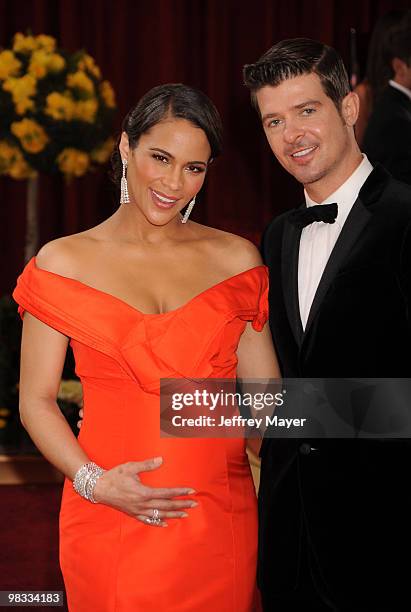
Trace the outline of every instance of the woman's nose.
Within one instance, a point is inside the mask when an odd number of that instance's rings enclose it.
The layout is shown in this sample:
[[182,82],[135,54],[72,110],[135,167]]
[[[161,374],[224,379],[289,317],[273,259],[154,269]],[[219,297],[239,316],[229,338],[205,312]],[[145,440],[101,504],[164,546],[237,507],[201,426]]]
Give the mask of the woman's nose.
[[164,175],[163,180],[164,185],[168,187],[171,190],[175,191],[180,190],[183,184],[183,180],[182,171],[177,167],[170,167]]

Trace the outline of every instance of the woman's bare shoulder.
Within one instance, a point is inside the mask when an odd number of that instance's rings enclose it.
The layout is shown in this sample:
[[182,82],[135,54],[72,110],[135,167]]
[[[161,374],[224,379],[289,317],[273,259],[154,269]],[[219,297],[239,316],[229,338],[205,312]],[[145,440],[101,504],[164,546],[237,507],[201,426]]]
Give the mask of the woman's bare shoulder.
[[91,239],[87,232],[80,232],[80,233],[62,237],[53,240],[43,245],[38,252],[36,256],[36,265],[37,267],[51,272],[72,278],[77,278],[82,267],[82,262],[86,264],[86,251],[89,246]]
[[204,236],[206,237],[207,247],[210,251],[210,256],[220,263],[223,262],[233,275],[246,270],[263,264],[260,252],[256,246],[250,241],[241,236],[217,229],[205,226],[201,226],[204,230]]

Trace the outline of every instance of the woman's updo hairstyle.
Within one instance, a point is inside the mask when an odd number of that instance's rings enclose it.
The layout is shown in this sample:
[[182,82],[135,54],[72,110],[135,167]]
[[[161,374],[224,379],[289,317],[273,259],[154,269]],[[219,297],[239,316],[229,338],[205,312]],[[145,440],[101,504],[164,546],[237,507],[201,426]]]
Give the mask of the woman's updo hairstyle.
[[[122,132],[126,133],[129,139],[129,145],[132,150],[136,147],[141,136],[167,117],[186,120],[204,131],[210,144],[211,152],[211,159],[215,159],[222,151],[222,124],[218,111],[210,99],[202,92],[189,86],[181,84],[166,84],[155,87],[146,93],[129,112],[122,123]],[[119,148],[121,134],[111,158],[112,170],[111,178],[119,188],[122,174],[122,163]]]

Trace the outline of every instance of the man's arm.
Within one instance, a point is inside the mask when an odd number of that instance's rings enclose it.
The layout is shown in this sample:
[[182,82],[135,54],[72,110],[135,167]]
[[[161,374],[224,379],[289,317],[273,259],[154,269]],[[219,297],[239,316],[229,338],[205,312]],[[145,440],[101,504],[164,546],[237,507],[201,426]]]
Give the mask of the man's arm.
[[408,323],[411,331],[411,317],[410,309],[411,301],[411,221],[407,227],[404,236],[400,254],[400,266],[399,277],[400,285],[405,301],[405,306],[407,310]]

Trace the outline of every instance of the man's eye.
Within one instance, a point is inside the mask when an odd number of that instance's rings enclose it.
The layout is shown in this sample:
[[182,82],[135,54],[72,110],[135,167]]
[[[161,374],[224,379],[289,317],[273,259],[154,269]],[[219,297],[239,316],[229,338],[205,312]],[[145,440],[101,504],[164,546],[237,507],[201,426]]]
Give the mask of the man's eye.
[[166,163],[168,162],[167,156],[166,158],[164,155],[158,154],[153,154],[152,157],[158,161]]
[[307,116],[308,116],[314,113],[315,111],[315,109],[313,108],[306,108],[301,112],[304,114]]

